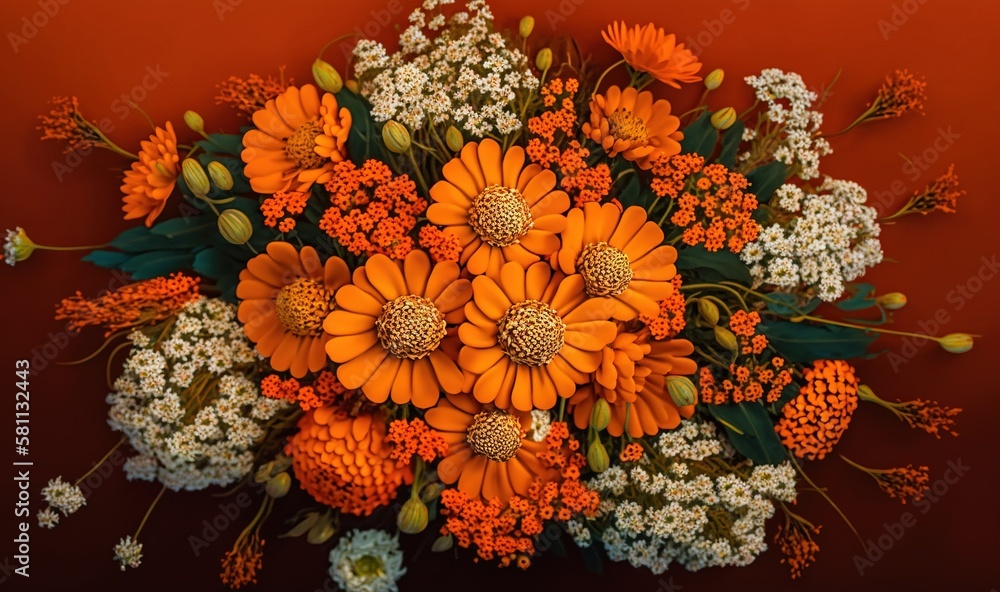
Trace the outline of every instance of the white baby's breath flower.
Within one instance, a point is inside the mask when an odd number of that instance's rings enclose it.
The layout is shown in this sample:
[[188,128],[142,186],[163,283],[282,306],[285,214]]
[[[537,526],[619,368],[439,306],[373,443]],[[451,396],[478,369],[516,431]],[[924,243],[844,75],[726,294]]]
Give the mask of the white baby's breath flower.
[[136,568],[140,566],[142,557],[142,551],[143,545],[137,541],[132,539],[131,535],[121,539],[119,543],[115,545],[114,550],[115,555],[114,559],[119,562],[121,571],[125,571],[127,567]]
[[59,514],[55,512],[50,508],[48,507],[38,512],[37,517],[38,523],[40,527],[50,529],[54,528],[59,523]]

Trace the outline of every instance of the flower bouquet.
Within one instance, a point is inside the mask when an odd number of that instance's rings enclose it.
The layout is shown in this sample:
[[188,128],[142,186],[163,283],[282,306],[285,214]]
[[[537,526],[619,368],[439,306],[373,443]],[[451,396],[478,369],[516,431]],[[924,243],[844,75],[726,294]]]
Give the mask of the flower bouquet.
[[[432,551],[525,570],[544,549],[575,543],[589,562],[622,561],[660,573],[674,563],[688,570],[750,564],[773,543],[795,578],[815,559],[819,527],[792,510],[800,490],[835,498],[807,475],[809,464],[829,458],[856,413],[881,414],[933,435],[956,434],[956,410],[929,400],[881,398],[862,382],[849,360],[873,355],[879,335],[908,333],[885,327],[907,298],[858,281],[883,258],[879,223],[913,214],[952,212],[962,192],[953,168],[881,220],[861,185],[819,172],[837,137],[855,127],[921,110],[926,84],[905,70],[891,74],[851,126],[828,133],[818,108],[824,100],[796,74],[771,68],[744,79],[748,108],[710,106],[725,73],[708,69],[674,36],[657,27],[612,23],[601,35],[622,57],[606,68],[594,66],[571,40],[538,39],[529,16],[513,31],[497,30],[485,1],[428,0],[411,14],[394,53],[374,40],[356,39],[346,79],[319,54],[306,85],[276,76],[232,77],[219,85],[217,100],[245,115],[246,128],[215,134],[194,110],[183,114],[187,132],[163,122],[134,152],[119,146],[68,97],[57,98],[41,122],[42,138],[63,141],[68,151],[103,147],[130,161],[121,185],[125,218],[141,223],[98,247],[88,247],[84,261],[129,275],[132,283],[93,298],[79,293],[60,302],[55,318],[104,332],[109,377],[108,421],[127,453],[126,476],[162,485],[143,521],[113,548],[122,569],[140,567],[144,525],[165,492],[250,490],[259,506],[221,559],[221,582],[235,589],[252,583],[265,566],[263,528],[276,520],[286,544],[330,545],[329,576],[348,592],[394,590],[406,570],[399,537],[425,537]],[[929,480],[927,466],[882,468],[884,459],[841,459],[899,502],[921,499]],[[42,491],[46,504],[37,523],[50,529],[86,504],[78,483],[53,477]],[[8,232],[4,255],[11,266],[45,249],[19,228]],[[970,350],[973,336],[956,333],[931,338],[953,354]],[[680,106],[671,92],[703,84],[700,102]]]

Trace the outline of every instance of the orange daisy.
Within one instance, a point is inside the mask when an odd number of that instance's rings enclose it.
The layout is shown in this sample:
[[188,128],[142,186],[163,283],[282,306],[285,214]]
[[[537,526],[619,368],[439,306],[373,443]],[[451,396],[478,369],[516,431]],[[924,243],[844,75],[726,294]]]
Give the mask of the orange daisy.
[[288,242],[270,242],[265,252],[251,259],[241,273],[236,295],[241,301],[238,310],[238,316],[248,338],[255,343],[262,356],[269,357],[272,368],[277,371],[290,370],[294,377],[301,378],[308,372],[317,372],[326,367],[327,359],[324,347],[330,336],[323,332],[323,322],[334,306],[334,295],[336,290],[350,281],[350,273],[346,263],[338,257],[331,257],[322,265],[315,249],[309,245],[298,251]]
[[626,432],[626,417],[628,435],[634,438],[655,435],[659,430],[676,428],[683,418],[692,417],[696,405],[678,407],[667,390],[666,377],[670,375],[690,375],[696,373],[697,365],[688,357],[695,351],[692,342],[683,339],[655,340],[645,331],[637,335],[624,332],[605,350],[602,364],[594,376],[594,382],[579,389],[570,400],[575,425],[582,430],[589,426],[592,409],[598,398],[605,398],[611,405],[611,420],[607,428],[609,434],[617,438]]
[[315,86],[307,84],[301,87],[290,87],[274,99],[268,100],[264,108],[254,113],[252,118],[256,128],[245,133],[243,140],[244,149],[241,156],[246,165],[244,171],[253,189],[259,193],[272,194],[281,191],[305,192],[315,183],[324,183],[333,177],[333,165],[344,160],[347,154],[345,145],[351,128],[352,118],[348,109],[339,107],[334,94],[324,93],[321,98]]
[[517,262],[523,268],[549,255],[559,247],[558,233],[564,229],[566,221],[563,214],[571,207],[569,197],[564,191],[556,190],[557,179],[555,173],[536,164],[526,164],[526,155],[523,148],[515,146],[502,153],[500,145],[490,138],[478,143],[472,142],[465,145],[460,154],[443,167],[443,178],[430,189],[431,204],[427,211],[427,218],[433,224],[445,227],[445,231],[458,237],[462,249],[460,261],[474,275],[487,273],[495,278],[505,262]]
[[634,162],[643,170],[649,170],[656,159],[681,153],[680,142],[683,138],[679,118],[671,114],[671,104],[665,100],[654,101],[652,93],[629,87],[623,90],[616,86],[611,86],[604,95],[596,94],[590,102],[590,120],[582,124],[581,129],[585,135],[601,145],[611,158],[620,154],[627,160]]
[[173,191],[180,169],[176,135],[172,123],[166,122],[165,129],[157,127],[148,140],[141,142],[141,150],[136,161],[132,163],[130,171],[126,171],[121,189],[125,194],[123,200],[124,219],[128,220],[145,217],[145,226],[150,227],[165,207],[167,199]]
[[611,311],[605,299],[588,299],[584,291],[584,278],[578,274],[567,276],[553,272],[546,262],[537,262],[526,269],[513,261],[502,266],[498,279],[480,275],[472,281],[473,299],[465,307],[467,321],[459,327],[458,335],[463,345],[458,357],[461,368],[477,376],[472,391],[480,403],[493,403],[501,409],[513,408],[522,411],[553,408],[558,397],[571,397],[578,385],[586,383],[601,363],[603,348],[615,338],[617,328],[608,319]]
[[665,34],[664,29],[655,27],[652,23],[642,27],[637,25],[629,29],[624,22],[614,22],[602,35],[605,41],[619,52],[632,69],[648,73],[658,80],[675,88],[680,88],[678,82],[689,83],[701,80],[696,74],[701,69],[701,64],[695,55],[681,43],[677,45],[675,34]]
[[536,455],[547,450],[546,442],[535,442],[525,436],[532,424],[531,413],[505,411],[496,409],[491,405],[483,405],[467,395],[448,395],[423,416],[427,424],[440,433],[448,444],[448,454],[437,466],[438,477],[446,484],[458,483],[458,488],[472,498],[482,498],[487,501],[497,497],[504,504],[513,495],[526,496],[535,478],[549,479],[555,476],[555,472],[545,468]]
[[336,302],[340,308],[327,315],[323,329],[333,337],[326,345],[327,356],[339,365],[336,375],[348,389],[360,388],[371,402],[382,403],[389,399],[398,404],[412,403],[419,408],[432,407],[437,401],[441,390],[450,393],[461,393],[465,379],[452,357],[440,349],[447,333],[447,325],[464,321],[464,307],[473,293],[468,279],[459,279],[460,267],[454,262],[432,263],[426,252],[414,250],[401,263],[378,253],[368,259],[365,265],[355,270],[352,283],[337,291]]
[[659,311],[659,302],[669,297],[675,290],[670,280],[676,275],[677,252],[672,246],[663,245],[664,233],[655,222],[647,221],[646,210],[638,206],[629,207],[623,212],[619,206],[611,203],[601,204],[591,202],[570,210],[567,216],[567,229],[561,234],[562,246],[553,260],[564,274],[581,273],[585,291],[589,297],[606,299],[612,306],[612,318],[622,321],[633,320],[640,315],[655,316]]

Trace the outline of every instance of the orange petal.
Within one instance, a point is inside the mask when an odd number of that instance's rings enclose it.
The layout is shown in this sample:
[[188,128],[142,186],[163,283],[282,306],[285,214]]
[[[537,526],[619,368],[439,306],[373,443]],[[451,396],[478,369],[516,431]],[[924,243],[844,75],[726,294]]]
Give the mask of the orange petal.
[[374,403],[379,404],[383,403],[388,399],[395,379],[401,364],[399,359],[390,355],[386,355],[382,362],[365,382],[361,387],[366,397]]
[[396,262],[381,254],[374,254],[365,264],[367,278],[371,283],[388,302],[398,297],[409,293],[402,272]]
[[403,269],[406,286],[409,294],[423,295],[431,272],[431,262],[429,256],[423,251],[416,249],[407,254],[404,260]]
[[368,331],[363,333],[352,335],[342,335],[333,337],[327,344],[327,352],[331,360],[337,363],[345,363],[357,357],[359,352],[366,352],[368,349],[377,344],[381,348],[376,331]]
[[483,483],[485,469],[488,459],[483,456],[474,455],[462,468],[457,487],[471,498],[476,499],[480,497],[481,490]]
[[489,403],[494,401],[500,392],[505,377],[511,364],[508,358],[504,356],[481,376],[477,380],[473,390],[473,394],[480,403]]
[[352,284],[341,287],[336,294],[337,305],[346,310],[361,314],[377,317],[382,314],[382,309],[384,302],[380,302],[367,292]]
[[425,409],[431,407],[437,403],[440,395],[440,390],[438,382],[435,377],[434,369],[430,360],[425,358],[413,362],[412,391],[411,401],[414,406],[421,409]]
[[432,365],[437,381],[445,392],[454,394],[461,392],[464,384],[464,377],[454,360],[440,350],[432,351],[428,357]]
[[352,312],[344,310],[335,310],[329,314],[324,324],[324,330],[331,335],[337,336],[354,335],[373,330],[375,326],[376,317]]
[[512,303],[497,283],[493,280],[484,276],[479,276],[472,281],[475,304],[481,309],[483,313],[492,318],[499,320],[503,315],[512,305]]
[[474,374],[479,375],[484,373],[499,363],[507,356],[499,346],[495,346],[488,349],[481,349],[467,346],[462,348],[459,354],[459,365],[464,369]]
[[438,475],[444,484],[454,484],[459,478],[463,469],[473,454],[471,450],[467,445],[456,452],[451,454],[440,462],[438,466]]
[[[360,388],[377,370],[387,355],[387,351],[378,344],[369,348],[349,361],[342,363],[337,369],[337,377],[346,388]],[[327,353],[330,355],[332,339],[327,345]]]
[[410,401],[412,397],[413,375],[413,361],[408,359],[402,359],[391,390],[391,396],[394,403],[400,404],[404,404]]

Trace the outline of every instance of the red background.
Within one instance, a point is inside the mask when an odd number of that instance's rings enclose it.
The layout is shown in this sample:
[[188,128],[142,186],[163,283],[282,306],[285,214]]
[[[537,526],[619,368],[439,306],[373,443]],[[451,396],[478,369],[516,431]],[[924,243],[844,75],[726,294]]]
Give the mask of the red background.
[[[989,591],[1000,583],[995,553],[998,522],[994,470],[998,387],[992,374],[1000,349],[1000,320],[993,307],[1000,285],[984,262],[998,253],[994,222],[1000,212],[993,178],[998,94],[996,25],[1000,4],[989,2],[928,2],[924,0],[857,0],[809,4],[796,1],[735,0],[599,2],[595,0],[494,1],[498,24],[512,28],[526,11],[536,16],[536,37],[573,34],[603,64],[615,59],[598,34],[611,19],[656,23],[700,44],[706,71],[723,66],[727,82],[711,99],[712,108],[750,104],[741,78],[768,66],[797,71],[817,90],[844,68],[826,108],[828,132],[838,130],[862,110],[886,73],[899,66],[924,74],[929,84],[927,115],[869,125],[834,141],[835,152],[821,167],[828,175],[855,180],[893,205],[955,163],[967,192],[956,215],[911,218],[883,229],[888,260],[867,276],[884,291],[905,291],[911,303],[896,315],[896,328],[920,328],[935,334],[964,331],[984,334],[971,353],[954,357],[931,343],[916,347],[896,338],[878,342],[907,360],[894,366],[886,357],[858,364],[865,381],[886,398],[930,397],[966,409],[960,418],[961,437],[939,440],[904,427],[888,413],[867,404],[860,409],[838,451],[874,468],[925,463],[938,481],[952,460],[972,468],[943,494],[862,577],[852,561],[861,548],[844,524],[815,494],[802,494],[798,510],[823,526],[819,559],[799,581],[791,582],[774,549],[745,569],[716,569],[694,574],[675,569],[660,577],[619,564],[607,564],[603,578],[586,572],[572,550],[570,561],[546,556],[528,574],[491,568],[422,553],[409,567],[402,589],[439,585],[495,590],[550,588],[664,590],[721,588],[802,590],[831,589],[881,590],[888,585]],[[5,0],[0,11],[0,77],[5,87],[0,227],[24,226],[39,244],[99,244],[128,226],[121,219],[119,184],[122,161],[108,152],[92,155],[58,179],[52,163],[66,163],[58,145],[37,141],[36,118],[52,95],[77,94],[88,118],[112,120],[114,140],[132,151],[149,132],[147,121],[120,98],[127,92],[157,123],[172,120],[184,140],[192,139],[180,119],[185,109],[203,114],[209,130],[236,129],[237,117],[214,103],[215,84],[232,74],[275,73],[282,64],[298,83],[310,82],[309,65],[325,42],[364,23],[383,41],[392,40],[394,29],[381,24],[393,9],[393,24],[402,24],[415,1],[335,2],[240,0],[186,0],[167,3],[49,0],[59,10],[36,31],[21,31],[46,0]],[[145,556],[142,567],[121,575],[112,559],[112,544],[133,531],[157,489],[152,483],[127,483],[117,467],[91,495],[87,507],[52,531],[41,531],[32,520],[30,581],[10,573],[13,561],[0,562],[0,589],[56,590],[68,583],[109,590],[164,590],[171,584],[216,590],[219,559],[241,527],[232,526],[196,559],[186,540],[217,514],[219,500],[205,494],[167,494],[144,531]],[[32,511],[40,509],[39,490],[50,477],[78,477],[119,438],[105,426],[103,363],[58,368],[51,362],[32,378]],[[77,254],[41,252],[15,269],[1,266],[4,339],[0,340],[0,361],[12,384],[14,360],[40,355],[63,327],[52,319],[53,304],[78,289],[91,296],[109,285],[110,275],[78,261]],[[808,467],[814,479],[829,490],[866,539],[880,536],[908,510],[880,493],[869,478],[834,459]],[[272,536],[282,524],[273,519],[259,590],[321,590],[327,568],[326,549]],[[0,559],[14,555],[12,467],[3,487]],[[62,361],[80,358],[99,344],[98,334],[73,336],[57,356]],[[8,438],[13,430],[13,383],[0,412]],[[700,90],[665,94],[684,111]],[[933,162],[915,176],[904,166],[903,155]],[[148,66],[167,75],[142,89]],[[342,69],[343,57],[333,50],[326,58]],[[10,32],[27,40],[12,47]]]

